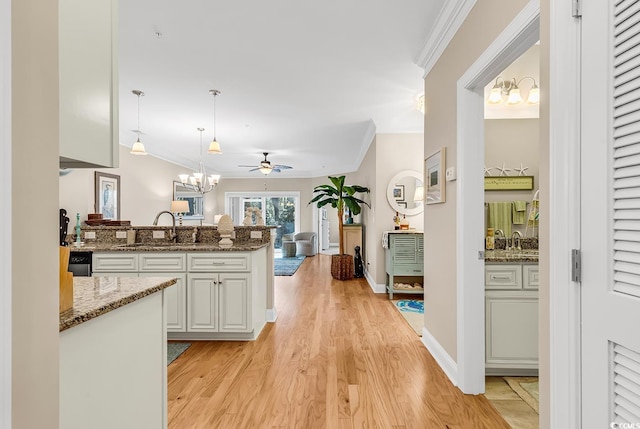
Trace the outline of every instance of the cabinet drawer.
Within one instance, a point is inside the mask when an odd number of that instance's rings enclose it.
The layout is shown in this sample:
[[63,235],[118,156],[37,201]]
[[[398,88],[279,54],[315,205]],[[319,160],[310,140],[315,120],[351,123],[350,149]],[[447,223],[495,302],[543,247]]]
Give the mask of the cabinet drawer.
[[237,252],[219,253],[192,253],[187,255],[187,261],[188,271],[193,272],[236,272],[249,271],[250,263],[250,254]]
[[140,270],[142,272],[178,272],[185,271],[186,263],[186,255],[183,253],[151,253],[147,254],[140,254],[139,258]]
[[522,265],[514,265],[501,264],[497,265],[485,265],[485,285],[486,289],[497,289],[501,290],[518,289],[522,288]]
[[125,254],[117,252],[119,253],[93,253],[93,259],[92,268],[94,272],[138,272],[138,255],[129,253]]
[[394,275],[405,275],[409,276],[413,275],[418,276],[423,276],[423,264],[417,263],[412,264],[395,264],[392,269]]
[[523,265],[523,285],[524,289],[538,289],[539,285],[539,270],[538,265]]

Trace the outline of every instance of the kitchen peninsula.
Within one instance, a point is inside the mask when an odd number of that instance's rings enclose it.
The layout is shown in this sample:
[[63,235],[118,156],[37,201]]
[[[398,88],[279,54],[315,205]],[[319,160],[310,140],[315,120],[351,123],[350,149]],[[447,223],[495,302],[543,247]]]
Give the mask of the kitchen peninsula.
[[155,278],[79,277],[74,279],[74,293],[73,308],[60,314],[60,427],[71,429],[91,427],[97,429],[133,427],[166,427],[166,410],[167,364],[164,295],[176,283],[176,279],[169,277]]
[[[87,227],[83,231],[84,250],[91,250],[93,254],[93,276],[145,277],[152,276],[169,276],[177,279],[177,285],[166,293],[168,339],[188,340],[255,340],[267,322],[275,320],[275,308],[273,300],[273,249],[271,227],[259,226],[235,227],[233,245],[221,245],[217,228],[205,226],[177,227],[173,228],[154,226],[116,227]],[[136,239],[127,241],[127,232]]]

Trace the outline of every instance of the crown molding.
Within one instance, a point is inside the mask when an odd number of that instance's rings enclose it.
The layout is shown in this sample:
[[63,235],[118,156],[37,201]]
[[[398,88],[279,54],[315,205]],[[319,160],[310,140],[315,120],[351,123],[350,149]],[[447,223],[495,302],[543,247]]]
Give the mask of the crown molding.
[[422,48],[413,60],[416,64],[424,69],[423,78],[427,75],[440,57],[460,27],[475,4],[477,0],[452,0],[446,2],[440,12],[437,19]]

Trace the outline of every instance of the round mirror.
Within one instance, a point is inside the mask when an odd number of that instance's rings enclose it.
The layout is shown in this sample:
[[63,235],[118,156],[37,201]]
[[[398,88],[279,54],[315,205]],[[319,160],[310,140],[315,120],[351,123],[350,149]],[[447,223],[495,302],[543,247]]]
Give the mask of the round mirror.
[[411,170],[405,170],[395,175],[391,180],[388,186],[387,193],[387,198],[390,205],[397,212],[408,216],[417,215],[423,212],[423,183],[422,176],[419,172]]

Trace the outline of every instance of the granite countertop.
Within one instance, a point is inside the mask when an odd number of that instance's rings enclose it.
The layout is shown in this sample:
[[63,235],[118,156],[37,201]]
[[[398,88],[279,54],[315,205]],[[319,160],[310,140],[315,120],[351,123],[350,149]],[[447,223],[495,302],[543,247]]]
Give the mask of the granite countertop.
[[85,322],[171,286],[177,282],[177,278],[165,277],[74,277],[73,285],[74,293],[73,308],[60,314],[59,325],[60,332]]
[[258,250],[269,245],[271,243],[246,243],[234,244],[230,246],[222,246],[217,243],[174,243],[168,242],[127,244],[123,243],[113,243],[87,242],[82,246],[78,247],[72,244],[70,247],[71,251],[119,252],[156,252],[160,251],[171,252],[216,252],[253,251]]
[[485,262],[499,262],[504,263],[515,262],[513,263],[522,262],[528,262],[537,263],[539,254],[537,249],[524,249],[522,250],[489,250],[485,251]]

